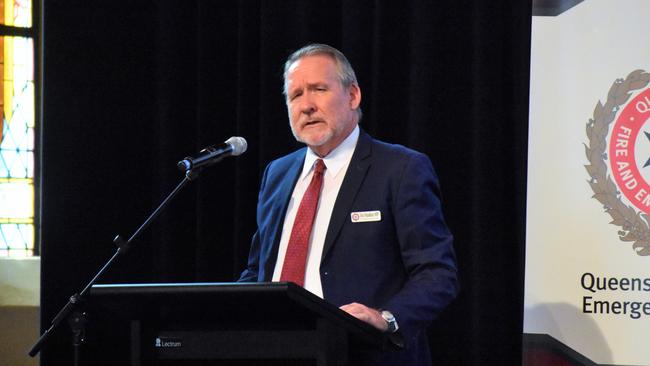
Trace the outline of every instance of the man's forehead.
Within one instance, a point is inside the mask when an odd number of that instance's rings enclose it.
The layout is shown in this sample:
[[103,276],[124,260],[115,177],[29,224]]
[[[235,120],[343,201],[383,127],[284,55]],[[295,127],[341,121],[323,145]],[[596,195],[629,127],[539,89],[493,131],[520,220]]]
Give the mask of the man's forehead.
[[336,75],[336,65],[333,59],[327,55],[316,54],[303,57],[297,60],[290,65],[287,72],[288,78],[292,77],[296,71],[305,73],[311,75],[319,75],[325,76]]

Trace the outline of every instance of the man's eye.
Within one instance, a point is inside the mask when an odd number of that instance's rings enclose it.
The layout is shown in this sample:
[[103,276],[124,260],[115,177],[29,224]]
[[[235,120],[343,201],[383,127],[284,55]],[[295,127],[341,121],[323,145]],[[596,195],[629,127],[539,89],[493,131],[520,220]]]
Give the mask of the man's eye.
[[290,99],[291,101],[296,99],[297,98],[303,94],[301,93],[295,93],[297,94],[292,94],[294,95],[290,96]]

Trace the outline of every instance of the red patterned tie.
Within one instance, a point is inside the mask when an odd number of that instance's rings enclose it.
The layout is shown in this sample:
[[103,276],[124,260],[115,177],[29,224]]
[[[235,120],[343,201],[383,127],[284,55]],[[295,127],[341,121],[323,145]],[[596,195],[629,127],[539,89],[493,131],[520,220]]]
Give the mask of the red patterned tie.
[[307,189],[304,194],[296,215],[288,245],[283,265],[280,281],[290,281],[304,287],[306,260],[309,248],[309,242],[319,200],[325,166],[322,159],[317,159],[312,179]]

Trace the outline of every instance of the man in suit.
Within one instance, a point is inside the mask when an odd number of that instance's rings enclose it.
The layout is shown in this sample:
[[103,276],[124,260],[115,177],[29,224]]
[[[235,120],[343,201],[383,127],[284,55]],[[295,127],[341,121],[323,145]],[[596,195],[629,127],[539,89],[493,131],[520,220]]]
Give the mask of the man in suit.
[[404,345],[403,351],[351,355],[353,364],[410,365],[430,365],[426,328],[458,293],[457,275],[451,235],[443,219],[438,181],[430,161],[425,155],[404,147],[375,140],[359,128],[361,92],[352,67],[342,53],[328,45],[312,44],[295,51],[285,63],[284,88],[291,130],[298,141],[305,143],[307,147],[271,162],[265,170],[260,190],[257,212],[258,229],[253,238],[248,264],[239,281],[293,281],[352,315],[384,332],[390,332],[400,336]]

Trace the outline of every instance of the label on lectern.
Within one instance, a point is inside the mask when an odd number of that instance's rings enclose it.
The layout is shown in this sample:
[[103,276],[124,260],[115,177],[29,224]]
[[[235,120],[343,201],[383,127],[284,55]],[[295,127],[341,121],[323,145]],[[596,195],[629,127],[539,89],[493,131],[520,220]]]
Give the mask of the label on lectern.
[[160,337],[156,337],[155,342],[155,348],[179,348],[183,347],[183,340],[180,338]]

